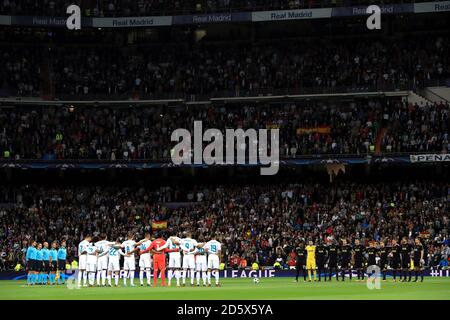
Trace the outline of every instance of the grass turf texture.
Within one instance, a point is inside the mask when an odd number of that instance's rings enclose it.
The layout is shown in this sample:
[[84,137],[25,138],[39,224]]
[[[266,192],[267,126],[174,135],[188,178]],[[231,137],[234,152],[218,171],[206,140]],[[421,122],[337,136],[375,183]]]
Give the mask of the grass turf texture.
[[143,299],[184,300],[188,299],[223,300],[240,299],[253,300],[276,299],[288,300],[303,299],[315,300],[326,299],[361,300],[401,300],[405,299],[450,300],[450,278],[426,278],[423,283],[402,283],[389,281],[381,282],[381,290],[368,290],[365,282],[347,281],[343,282],[306,282],[300,281],[296,284],[292,278],[261,278],[259,284],[254,284],[252,279],[248,278],[223,279],[223,287],[192,287],[188,286],[178,288],[173,286],[169,288],[154,287],[124,287],[122,284],[119,288],[101,287],[74,289],[70,290],[65,285],[53,286],[41,286],[27,287],[25,281],[0,281],[0,300],[28,299],[32,300],[47,299],[77,300],[88,299],[104,299],[108,300]]

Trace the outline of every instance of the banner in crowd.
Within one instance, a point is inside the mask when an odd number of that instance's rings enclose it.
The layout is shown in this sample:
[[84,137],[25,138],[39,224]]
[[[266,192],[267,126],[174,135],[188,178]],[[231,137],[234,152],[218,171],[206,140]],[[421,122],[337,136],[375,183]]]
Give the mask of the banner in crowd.
[[[257,277],[262,279],[266,278],[283,277],[290,277],[294,278],[296,275],[296,270],[293,269],[289,270],[277,270],[270,268],[271,269],[257,270],[242,270],[244,269],[236,270],[229,269],[220,271],[220,278],[243,278],[241,279],[249,278],[253,278]],[[7,271],[3,272],[0,272],[0,280],[26,280],[27,274],[23,271],[16,272],[12,271]],[[424,272],[424,276],[429,277],[450,277],[450,269],[445,270],[427,269]],[[72,270],[67,270],[67,276],[71,278],[74,281],[76,281],[76,272]],[[119,274],[120,278],[124,277],[125,272],[122,269]],[[391,270],[386,272],[388,277],[392,276]],[[140,272],[135,272],[135,277],[137,278]],[[354,273],[352,277],[356,277],[356,273]]]
[[168,223],[167,221],[153,221],[152,224],[152,229],[154,230],[158,230],[167,229]]
[[[338,7],[332,9],[332,17],[360,16],[369,15],[366,11],[367,6],[356,6],[352,7]],[[376,4],[380,7],[381,14],[392,14],[409,13],[413,13],[413,4],[388,4],[384,5],[380,4]]]
[[423,231],[419,233],[419,237],[425,239],[429,239],[431,235],[428,231]]
[[314,133],[325,134],[329,134],[331,130],[331,127],[329,126],[321,126],[319,127],[301,127],[297,129],[297,135],[308,134]]
[[0,16],[0,25],[11,25],[11,16],[1,15]]
[[193,24],[201,24],[220,23],[241,22],[246,21],[250,21],[251,16],[250,12],[239,12],[235,13],[219,13],[211,14],[193,15],[189,15],[173,16],[172,22],[174,25]]
[[252,12],[251,21],[255,22],[266,21],[276,21],[291,20],[306,19],[329,18],[332,16],[332,8],[323,8],[319,9],[310,9],[288,10],[266,11]]
[[[58,27],[56,28],[62,27],[66,28],[67,17],[56,17],[34,16],[11,16],[11,25],[35,26],[38,27]],[[92,27],[92,18],[81,18],[81,28],[86,27]]]
[[412,163],[421,162],[449,162],[450,160],[450,154],[424,154],[420,155],[410,155],[410,160]]
[[437,12],[441,12],[450,11],[450,1],[443,1],[439,2],[433,2],[415,3],[414,6],[414,13],[422,13]]
[[112,18],[92,18],[92,26],[98,28],[100,27],[105,28],[114,28],[121,27],[119,28],[134,27],[140,27],[163,26],[170,26],[172,23],[172,16],[150,16],[146,17],[134,17]]

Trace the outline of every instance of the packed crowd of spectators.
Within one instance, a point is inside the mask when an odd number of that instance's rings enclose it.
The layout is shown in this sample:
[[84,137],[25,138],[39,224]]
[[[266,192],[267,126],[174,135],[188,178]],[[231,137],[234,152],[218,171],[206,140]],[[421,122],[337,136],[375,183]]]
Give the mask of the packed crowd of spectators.
[[441,38],[435,39],[431,38],[423,41],[413,39],[399,42],[364,40],[359,41],[319,42],[309,44],[304,41],[291,41],[287,43],[249,44],[238,46],[204,46],[184,49],[175,47],[157,48],[138,48],[134,53],[128,50],[112,49],[97,50],[68,48],[55,52],[53,63],[54,81],[57,93],[73,95],[94,94],[114,94],[134,91],[145,96],[172,94],[188,98],[193,95],[214,95],[223,92],[230,92],[232,96],[239,96],[258,93],[264,90],[268,93],[276,94],[277,90],[286,89],[299,90],[306,88],[334,89],[343,87],[362,90],[370,88],[403,88],[413,82],[418,85],[429,79],[446,79],[449,75],[450,58],[449,42]]
[[109,17],[132,16],[190,14],[214,13],[223,12],[270,10],[284,10],[344,6],[380,4],[427,2],[432,0],[384,0],[380,1],[364,0],[351,1],[349,0],[73,0],[69,1],[43,0],[39,1],[35,0],[0,0],[0,14],[31,15],[65,16],[67,7],[72,4],[76,4],[80,6],[83,15],[90,17]]
[[170,159],[172,150],[177,142],[171,141],[172,132],[180,127],[193,131],[194,121],[202,121],[203,131],[214,127],[224,133],[227,128],[279,129],[280,145],[280,156],[284,158],[309,155],[332,154],[360,154],[413,152],[434,153],[446,153],[449,149],[449,122],[450,104],[439,103],[419,105],[407,103],[394,98],[349,101],[270,104],[238,104],[201,106],[155,107],[51,107],[18,107],[10,109],[3,109],[0,113],[0,159],[44,159],[49,160],[80,159],[115,160],[141,160],[163,161]]
[[416,105],[403,105],[403,107],[393,111],[388,117],[389,123],[387,133],[381,141],[381,149],[387,153],[392,152],[410,151],[411,152],[424,152],[437,151],[448,152],[450,148],[449,132],[450,128],[450,111],[448,103],[446,104],[435,104],[433,105],[425,104],[419,107]]
[[[167,221],[168,227],[163,234],[183,236],[184,231],[191,231],[198,240],[208,240],[210,233],[214,232],[224,245],[224,262],[234,257],[244,258],[251,263],[255,261],[262,265],[272,265],[281,253],[286,260],[285,247],[294,247],[301,241],[311,238],[315,241],[345,238],[351,240],[355,238],[378,241],[401,237],[426,237],[430,242],[429,255],[434,256],[433,244],[446,242],[448,247],[450,187],[447,183],[417,182],[407,183],[362,184],[342,182],[331,185],[312,184],[199,186],[191,189],[165,186],[152,191],[140,188],[77,186],[52,187],[32,186],[17,188],[1,188],[0,194],[0,249],[8,267],[23,258],[23,252],[31,238],[40,241],[68,239],[69,258],[77,255],[77,244],[87,234],[95,235],[104,232],[112,239],[124,237],[129,230],[135,232],[137,238],[142,237],[145,231],[150,231],[152,221]],[[185,203],[179,207],[173,204],[181,202]]]
[[41,55],[39,50],[31,50],[18,46],[5,48],[0,46],[0,58],[2,62],[2,68],[0,68],[0,96],[2,96],[2,89],[10,91],[14,96],[37,96],[40,94],[41,82],[41,66],[42,62]]
[[[0,89],[12,96],[51,94],[42,90],[42,83],[46,83],[51,89],[53,95],[59,98],[70,97],[85,99],[91,97],[113,98],[123,96],[143,99],[180,98],[188,100],[199,100],[212,97],[311,93],[411,89],[424,86],[432,81],[444,81],[450,77],[450,40],[442,37],[413,38],[393,39],[355,39],[324,40],[312,39],[281,41],[273,40],[268,43],[253,43],[237,44],[227,43],[192,46],[179,44],[152,46],[105,47],[61,46],[48,51],[47,47],[1,49],[0,53],[5,56],[6,70],[0,74]],[[41,77],[40,68],[44,62],[42,50],[46,50],[48,72]]]

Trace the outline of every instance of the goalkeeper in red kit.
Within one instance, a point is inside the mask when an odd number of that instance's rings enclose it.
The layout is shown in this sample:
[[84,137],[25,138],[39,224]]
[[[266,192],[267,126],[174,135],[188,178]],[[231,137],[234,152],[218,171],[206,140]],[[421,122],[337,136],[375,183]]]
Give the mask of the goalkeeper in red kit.
[[165,253],[172,252],[176,252],[180,250],[178,248],[174,249],[170,249],[166,248],[160,251],[156,250],[164,245],[165,245],[166,241],[162,238],[158,238],[153,240],[149,247],[145,250],[139,253],[142,254],[151,251],[153,255],[153,265],[154,263],[153,272],[153,286],[156,286],[157,282],[158,270],[160,271],[161,279],[161,285],[165,287],[165,274],[166,264]]

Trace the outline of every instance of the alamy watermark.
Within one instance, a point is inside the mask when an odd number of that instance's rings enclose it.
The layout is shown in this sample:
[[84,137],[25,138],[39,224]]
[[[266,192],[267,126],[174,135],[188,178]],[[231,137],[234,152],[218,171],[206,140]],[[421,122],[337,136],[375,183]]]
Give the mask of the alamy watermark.
[[[260,169],[261,175],[275,175],[279,169],[279,129],[248,129],[245,131],[242,129],[226,129],[224,134],[219,129],[211,128],[203,132],[203,125],[201,121],[194,121],[193,138],[192,140],[191,132],[186,129],[180,128],[173,131],[171,137],[171,142],[178,142],[171,151],[171,158],[173,163],[178,165],[183,164],[206,164],[210,165],[237,164],[259,164],[263,166]],[[203,142],[210,142],[208,143],[203,150]],[[270,151],[268,141],[270,138]]]
[[79,6],[73,4],[69,6],[68,6],[66,10],[66,13],[71,15],[67,18],[66,23],[66,27],[70,30],[80,30],[81,28],[81,10]]
[[367,268],[366,272],[368,275],[366,285],[369,290],[372,290],[377,289],[377,290],[381,289],[381,285],[380,278],[381,269],[377,266],[375,265],[371,265]]
[[371,15],[367,18],[366,25],[369,30],[380,30],[381,28],[381,8],[377,5],[371,5],[367,7],[366,12],[366,13]]

